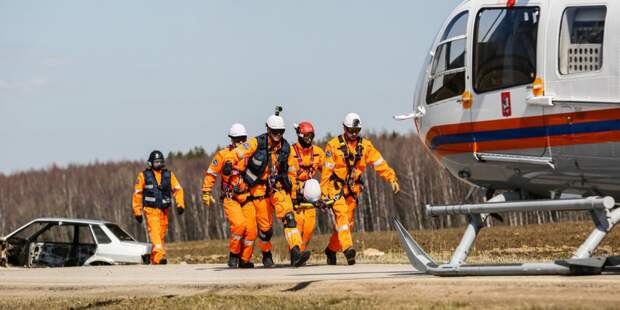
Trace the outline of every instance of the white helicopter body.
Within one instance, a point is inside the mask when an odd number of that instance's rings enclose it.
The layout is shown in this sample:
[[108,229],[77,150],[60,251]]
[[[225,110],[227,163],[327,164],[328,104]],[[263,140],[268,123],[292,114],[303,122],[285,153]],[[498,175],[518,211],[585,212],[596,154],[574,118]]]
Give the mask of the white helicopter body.
[[620,2],[601,0],[553,0],[509,1],[473,0],[463,2],[449,16],[433,42],[415,91],[413,118],[420,138],[438,160],[454,175],[470,183],[489,189],[521,190],[544,197],[565,193],[584,195],[609,195],[620,199],[620,19],[612,18],[620,15]]

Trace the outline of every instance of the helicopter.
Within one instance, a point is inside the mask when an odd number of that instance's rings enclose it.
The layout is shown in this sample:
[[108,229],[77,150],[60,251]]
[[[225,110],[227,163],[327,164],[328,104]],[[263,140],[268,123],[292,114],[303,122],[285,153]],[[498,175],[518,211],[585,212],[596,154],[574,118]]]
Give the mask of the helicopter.
[[[457,6],[442,25],[423,64],[415,89],[412,114],[394,116],[398,120],[412,120],[419,138],[436,160],[454,176],[478,189],[482,189],[488,200],[484,203],[425,207],[427,216],[467,215],[469,223],[462,240],[449,262],[442,264],[434,262],[395,218],[395,224],[412,265],[420,271],[443,276],[549,274],[596,274],[620,269],[620,260],[615,257],[597,258],[591,254],[620,219],[620,208],[616,208],[616,200],[620,198],[620,47],[620,21],[612,17],[620,15],[620,3],[616,1],[562,0],[467,0]],[[490,214],[542,210],[571,211],[591,211],[595,229],[570,259],[544,263],[480,266],[464,264],[479,231],[485,226]]]

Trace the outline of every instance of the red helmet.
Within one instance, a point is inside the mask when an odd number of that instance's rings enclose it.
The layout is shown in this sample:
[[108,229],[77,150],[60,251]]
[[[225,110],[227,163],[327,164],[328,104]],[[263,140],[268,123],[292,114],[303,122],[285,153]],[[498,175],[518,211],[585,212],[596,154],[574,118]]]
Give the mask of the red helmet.
[[315,132],[313,125],[309,122],[305,121],[299,124],[297,128],[297,134],[301,137],[302,137],[308,134],[314,134]]

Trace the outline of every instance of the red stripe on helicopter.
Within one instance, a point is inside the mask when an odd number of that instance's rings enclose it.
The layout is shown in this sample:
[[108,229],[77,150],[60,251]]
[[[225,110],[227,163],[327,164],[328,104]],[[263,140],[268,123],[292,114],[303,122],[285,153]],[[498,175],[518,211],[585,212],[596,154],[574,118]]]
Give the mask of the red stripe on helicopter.
[[548,146],[557,146],[620,141],[620,109],[606,109],[600,110],[588,111],[509,119],[446,125],[433,127],[426,136],[426,143],[437,155],[443,155],[476,151],[480,152],[516,149],[541,148]]

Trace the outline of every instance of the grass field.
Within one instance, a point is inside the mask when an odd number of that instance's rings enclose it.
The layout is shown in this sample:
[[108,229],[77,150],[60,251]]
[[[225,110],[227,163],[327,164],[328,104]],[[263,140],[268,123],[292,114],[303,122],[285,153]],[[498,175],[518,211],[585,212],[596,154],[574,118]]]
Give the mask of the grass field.
[[[478,238],[468,261],[472,263],[497,263],[551,260],[570,257],[576,249],[587,237],[593,228],[590,222],[569,222],[567,223],[522,226],[518,227],[497,226],[483,229]],[[363,263],[407,263],[408,261],[401,247],[398,236],[395,232],[353,233],[354,245],[358,252],[358,262]],[[212,240],[169,244],[167,248],[170,261],[174,263],[223,263],[227,261],[228,247],[226,240]],[[447,261],[461,238],[464,228],[429,231],[411,231],[412,235],[421,246],[437,261]],[[617,254],[620,247],[620,231],[616,230],[609,235],[599,248],[596,255],[606,255]],[[313,239],[309,247],[313,252],[312,263],[324,263],[323,251],[329,240],[329,235],[316,235]],[[281,236],[274,238],[274,258],[281,263],[289,260],[285,242]],[[256,246],[254,260],[260,263],[260,252]],[[339,253],[339,263],[344,262],[344,257]],[[382,256],[374,250],[385,253]]]

